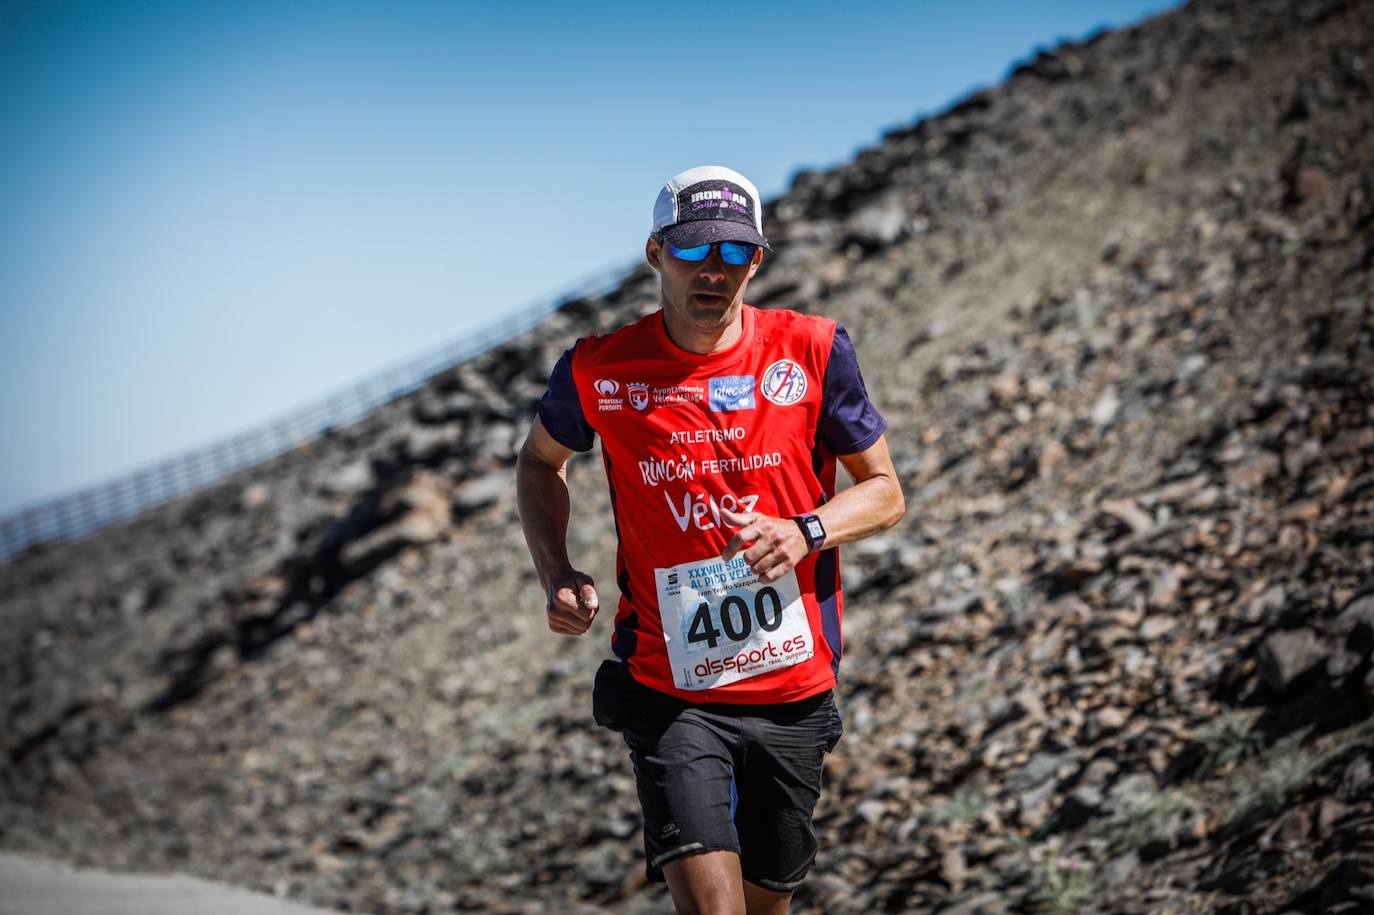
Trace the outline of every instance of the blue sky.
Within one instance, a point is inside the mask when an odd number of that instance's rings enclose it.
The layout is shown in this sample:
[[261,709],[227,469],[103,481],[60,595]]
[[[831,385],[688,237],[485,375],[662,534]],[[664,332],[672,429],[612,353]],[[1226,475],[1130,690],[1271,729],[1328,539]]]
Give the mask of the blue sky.
[[834,165],[898,126],[1003,78],[1012,63],[1060,40],[1139,20],[1172,5],[1148,0],[1068,0],[1064,2],[752,3],[698,8],[663,4],[270,3],[50,2],[0,6],[0,506],[0,512],[107,478],[255,425],[381,368],[462,336],[599,268],[627,262],[641,251],[658,185],[684,167],[719,162],[743,171],[768,198],[784,191],[796,169]]

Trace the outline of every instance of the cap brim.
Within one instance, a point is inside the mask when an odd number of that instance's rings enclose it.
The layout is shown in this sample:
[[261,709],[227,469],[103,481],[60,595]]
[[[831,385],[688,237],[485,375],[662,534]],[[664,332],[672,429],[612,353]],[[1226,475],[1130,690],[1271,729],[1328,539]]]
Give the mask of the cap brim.
[[662,233],[667,240],[678,247],[690,247],[722,241],[735,241],[752,243],[772,251],[766,240],[752,225],[725,219],[702,219],[677,224],[664,229]]

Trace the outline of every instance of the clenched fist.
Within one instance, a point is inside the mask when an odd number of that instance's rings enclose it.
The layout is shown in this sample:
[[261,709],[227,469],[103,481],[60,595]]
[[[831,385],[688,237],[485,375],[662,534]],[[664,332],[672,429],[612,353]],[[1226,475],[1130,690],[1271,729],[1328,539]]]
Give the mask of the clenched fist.
[[577,636],[584,634],[589,628],[599,609],[599,598],[592,578],[582,572],[571,570],[553,578],[548,586],[547,599],[547,616],[550,629],[556,633]]

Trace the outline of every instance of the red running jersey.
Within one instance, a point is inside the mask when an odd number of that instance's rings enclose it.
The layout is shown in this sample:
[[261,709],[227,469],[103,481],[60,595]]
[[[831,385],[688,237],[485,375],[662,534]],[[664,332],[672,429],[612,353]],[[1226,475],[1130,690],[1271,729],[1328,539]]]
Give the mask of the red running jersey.
[[788,517],[812,511],[833,496],[837,455],[861,452],[880,438],[886,424],[868,399],[848,335],[836,322],[787,310],[762,310],[743,305],[741,339],[727,351],[702,356],[680,349],[666,334],[661,310],[606,336],[582,339],[557,362],[538,412],[552,437],[573,450],[588,451],[599,433],[618,537],[616,576],[621,594],[611,646],[640,683],[692,702],[773,703],[800,700],[834,686],[841,656],[842,599],[837,549],[828,547],[803,559],[793,571],[776,582],[763,584],[738,555],[728,564],[720,556],[732,534],[721,509]]

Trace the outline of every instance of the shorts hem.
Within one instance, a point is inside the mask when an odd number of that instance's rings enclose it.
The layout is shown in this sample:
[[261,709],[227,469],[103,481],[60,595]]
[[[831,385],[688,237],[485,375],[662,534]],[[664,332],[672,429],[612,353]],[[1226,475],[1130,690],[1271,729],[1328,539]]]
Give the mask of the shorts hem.
[[785,882],[745,876],[743,879],[760,887],[777,892],[791,893],[801,886],[805,879],[804,877],[795,881]]
[[646,861],[646,877],[652,882],[666,882],[663,872],[663,866],[683,857],[693,854],[715,851],[729,851],[739,855],[741,850],[738,846],[720,845],[708,845],[702,842],[692,842],[675,848],[657,855],[650,861]]
[[669,850],[653,858],[649,863],[652,868],[661,870],[663,864],[668,863],[677,858],[698,851],[705,850],[704,842],[692,842]]

